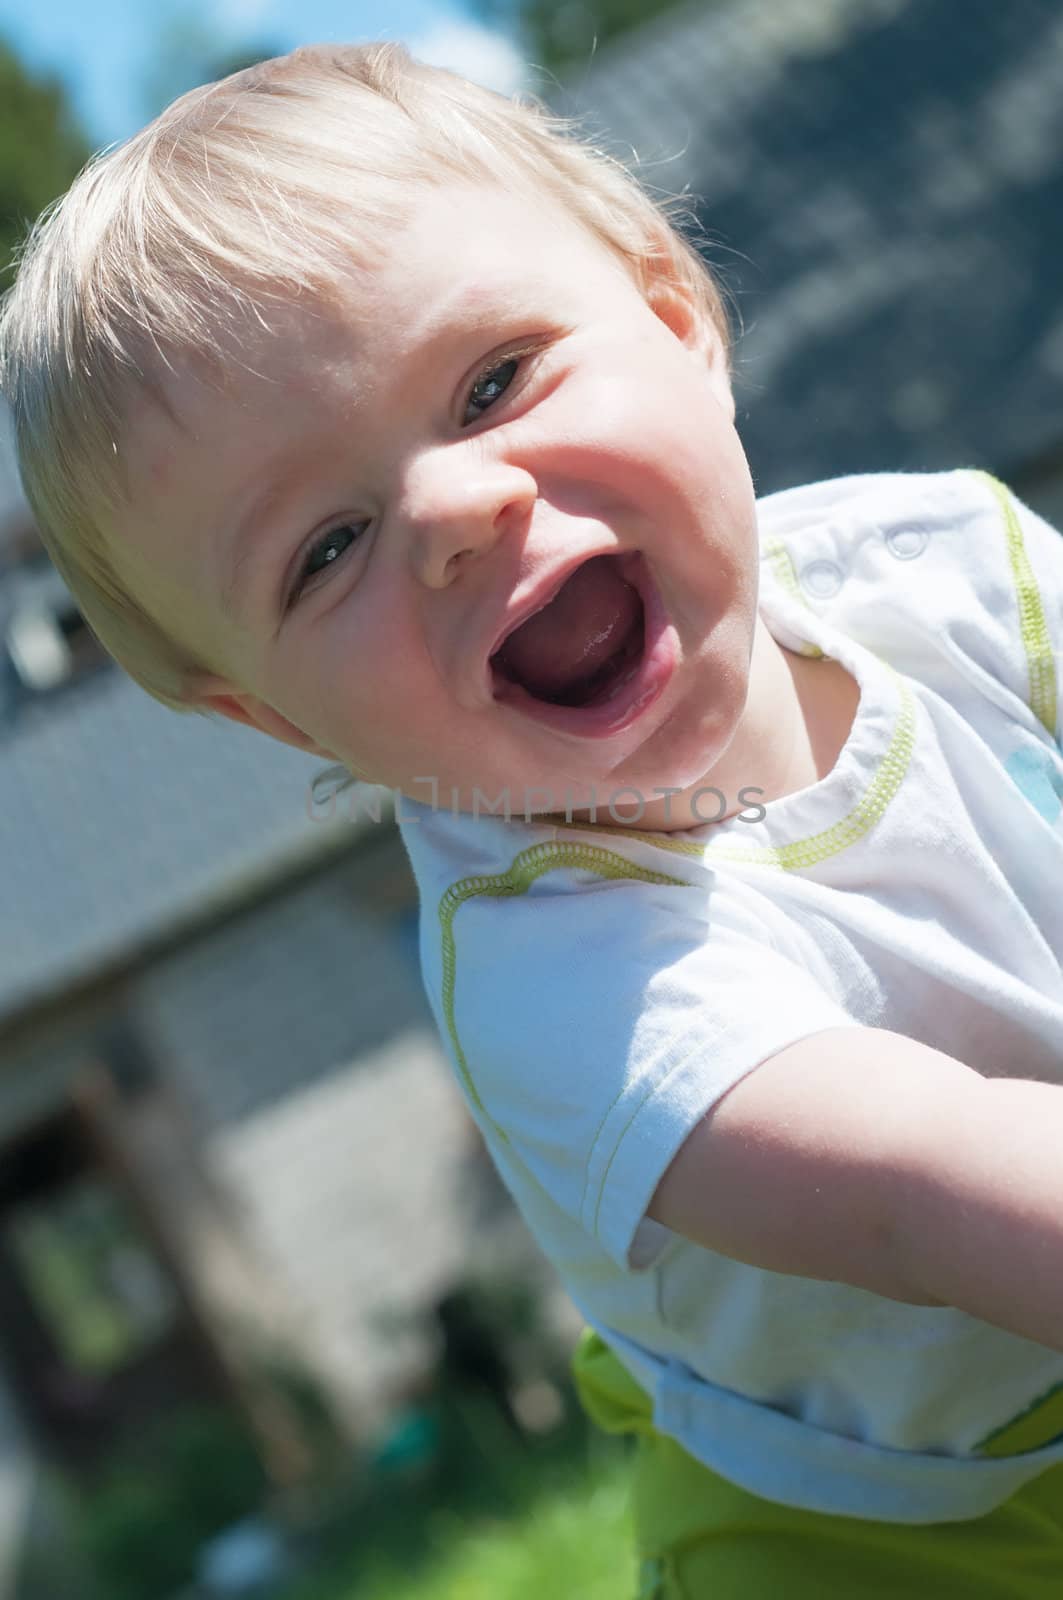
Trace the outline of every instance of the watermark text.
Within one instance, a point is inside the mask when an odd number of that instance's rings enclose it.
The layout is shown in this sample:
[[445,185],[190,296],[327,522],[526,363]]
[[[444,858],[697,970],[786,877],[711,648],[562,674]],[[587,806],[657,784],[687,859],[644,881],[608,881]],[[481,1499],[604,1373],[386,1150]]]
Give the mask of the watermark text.
[[404,823],[417,823],[422,815],[410,803],[433,812],[446,811],[455,816],[526,821],[582,821],[637,825],[653,805],[651,825],[673,821],[673,797],[684,794],[694,825],[717,823],[727,818],[753,823],[764,820],[766,808],[758,799],[765,791],[753,785],[740,788],[732,801],[720,788],[706,784],[689,792],[677,787],[655,787],[647,793],[634,786],[622,786],[601,794],[593,787],[576,795],[571,789],[559,795],[546,787],[529,787],[517,791],[504,786],[492,794],[476,786],[464,802],[457,787],[443,788],[436,777],[416,777],[410,786],[425,787],[424,797],[361,782],[340,785],[327,793],[316,793],[313,784],[307,790],[306,813],[311,822],[330,822],[339,818],[376,823],[393,818]]

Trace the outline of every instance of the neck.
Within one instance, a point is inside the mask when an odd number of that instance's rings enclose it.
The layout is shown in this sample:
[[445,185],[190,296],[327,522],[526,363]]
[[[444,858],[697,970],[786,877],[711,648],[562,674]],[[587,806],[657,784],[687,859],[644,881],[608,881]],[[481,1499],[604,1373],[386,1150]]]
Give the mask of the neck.
[[[717,821],[809,787],[831,772],[851,730],[859,699],[859,687],[840,661],[827,657],[803,657],[779,645],[758,614],[747,698],[742,717],[724,754],[700,779],[678,793],[650,802],[628,825],[646,831],[674,831],[703,825],[710,815]],[[717,804],[720,816],[712,814],[716,796],[695,797],[709,786],[725,799]]]

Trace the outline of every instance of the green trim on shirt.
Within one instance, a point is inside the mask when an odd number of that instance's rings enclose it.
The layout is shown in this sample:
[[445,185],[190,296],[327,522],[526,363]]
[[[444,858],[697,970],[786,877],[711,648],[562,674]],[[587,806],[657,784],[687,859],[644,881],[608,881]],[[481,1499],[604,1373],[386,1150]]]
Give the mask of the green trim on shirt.
[[896,679],[901,706],[888,747],[867,790],[845,818],[816,834],[778,846],[743,844],[726,837],[697,842],[673,837],[667,833],[636,829],[619,824],[594,823],[573,819],[557,826],[610,832],[656,845],[660,848],[711,862],[716,860],[761,865],[785,871],[801,870],[817,864],[842,851],[865,835],[884,813],[898,791],[910,765],[915,733],[915,701],[907,682],[887,662],[881,662]]
[[621,855],[598,846],[558,842],[544,842],[520,851],[505,872],[491,875],[475,875],[460,880],[449,887],[440,900],[439,908],[442,942],[442,1004],[448,1033],[462,1079],[469,1097],[503,1142],[508,1143],[507,1135],[489,1116],[474,1085],[456,1028],[454,994],[456,970],[456,948],[453,927],[456,912],[468,900],[483,895],[493,898],[512,897],[526,893],[532,884],[546,872],[566,868],[581,868],[606,879],[626,879],[684,887],[683,880],[643,867]]
[[[558,825],[568,828],[610,833],[682,855],[794,871],[816,866],[863,838],[880,819],[899,790],[910,764],[915,732],[915,701],[907,681],[887,662],[882,662],[897,683],[901,704],[890,743],[867,790],[847,816],[818,834],[777,846],[740,843],[729,836],[697,842],[654,831],[633,829],[622,825],[571,820]],[[460,879],[445,892],[439,906],[442,941],[442,1000],[447,1029],[465,1087],[474,1105],[487,1116],[470,1074],[456,1028],[454,1006],[456,951],[453,923],[458,908],[469,899],[483,894],[493,898],[523,894],[542,873],[566,867],[582,867],[605,878],[649,881],[682,886],[682,880],[644,868],[621,855],[597,846],[553,842],[535,845],[519,853],[504,873]],[[1055,662],[1040,592],[1028,557],[1013,500],[1005,485],[980,469],[969,469],[970,476],[983,481],[995,497],[1003,518],[1009,560],[1015,584],[1021,633],[1029,670],[1031,708],[1054,738],[1057,706]],[[781,586],[804,603],[788,550],[780,539],[768,539],[764,549]],[[506,1136],[489,1118],[501,1138]]]
[[[806,597],[798,582],[790,553],[781,539],[773,537],[765,540],[763,547],[763,556],[770,560],[777,582],[791,597],[810,610]],[[824,651],[818,646],[808,641],[803,641],[800,647],[800,653],[805,656],[820,658],[824,657]]]
[[1029,678],[1029,705],[1052,738],[1056,737],[1057,709],[1056,665],[1041,595],[1024,543],[1022,531],[1013,498],[1005,485],[988,473],[978,469],[971,469],[971,475],[980,480],[992,491],[1002,515],[1009,561],[1015,586],[1021,636],[1026,655]]
[[[865,836],[884,813],[898,791],[909,768],[915,735],[915,700],[907,681],[887,662],[883,662],[898,684],[900,708],[888,747],[866,792],[846,817],[817,834],[779,846],[744,845],[728,838],[698,842],[616,824],[550,820],[563,828],[609,833],[710,862],[720,860],[761,865],[784,871],[802,870],[830,858]],[[465,877],[449,887],[438,904],[442,941],[442,1000],[445,1023],[459,1071],[469,1098],[504,1144],[509,1142],[504,1130],[488,1115],[475,1086],[457,1031],[455,1012],[456,947],[453,921],[460,906],[479,895],[493,898],[522,896],[546,872],[568,868],[584,869],[606,880],[632,880],[684,887],[686,881],[639,865],[620,853],[595,845],[554,841],[537,844],[521,851],[503,873]],[[1006,485],[981,469],[967,469],[970,477],[981,480],[994,497],[1001,515],[1029,678],[1028,705],[1053,739],[1056,735],[1058,696],[1055,657],[1041,593],[1027,552],[1015,503]],[[974,1448],[979,1453],[994,1457],[1011,1456],[1040,1448],[1063,1436],[1063,1383],[1052,1386],[1015,1417],[991,1430]],[[762,550],[780,587],[807,608],[788,550],[780,539],[767,539]],[[821,648],[805,641],[803,654],[823,656]]]
[[1020,1454],[1046,1446],[1063,1435],[1063,1382],[1052,1386],[1015,1417],[994,1429],[974,1447],[979,1453],[994,1457],[1006,1457]]

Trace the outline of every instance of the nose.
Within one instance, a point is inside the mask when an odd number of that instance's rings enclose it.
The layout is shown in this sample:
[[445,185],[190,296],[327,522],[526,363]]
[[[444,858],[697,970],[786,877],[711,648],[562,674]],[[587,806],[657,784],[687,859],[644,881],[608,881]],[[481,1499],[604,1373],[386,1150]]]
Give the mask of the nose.
[[512,463],[484,459],[475,452],[450,448],[422,458],[408,470],[404,499],[411,562],[418,580],[430,588],[447,588],[468,564],[489,551],[503,534],[525,522],[538,496],[537,482],[527,470]]

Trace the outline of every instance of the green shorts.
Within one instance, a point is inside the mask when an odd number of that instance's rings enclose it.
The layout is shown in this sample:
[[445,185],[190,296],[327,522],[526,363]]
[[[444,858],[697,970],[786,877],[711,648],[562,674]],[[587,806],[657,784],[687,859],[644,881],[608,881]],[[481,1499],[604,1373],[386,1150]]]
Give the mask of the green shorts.
[[768,1501],[738,1487],[695,1460],[674,1441],[654,1431],[648,1397],[596,1333],[583,1334],[572,1365],[580,1398],[591,1419],[607,1431],[639,1436],[633,1486],[633,1511],[640,1570],[639,1600],[825,1600],[833,1595],[852,1600],[1059,1600],[1063,1600],[1063,1464],[1052,1467],[995,1510],[975,1520],[932,1524],[895,1524],[799,1510]]

